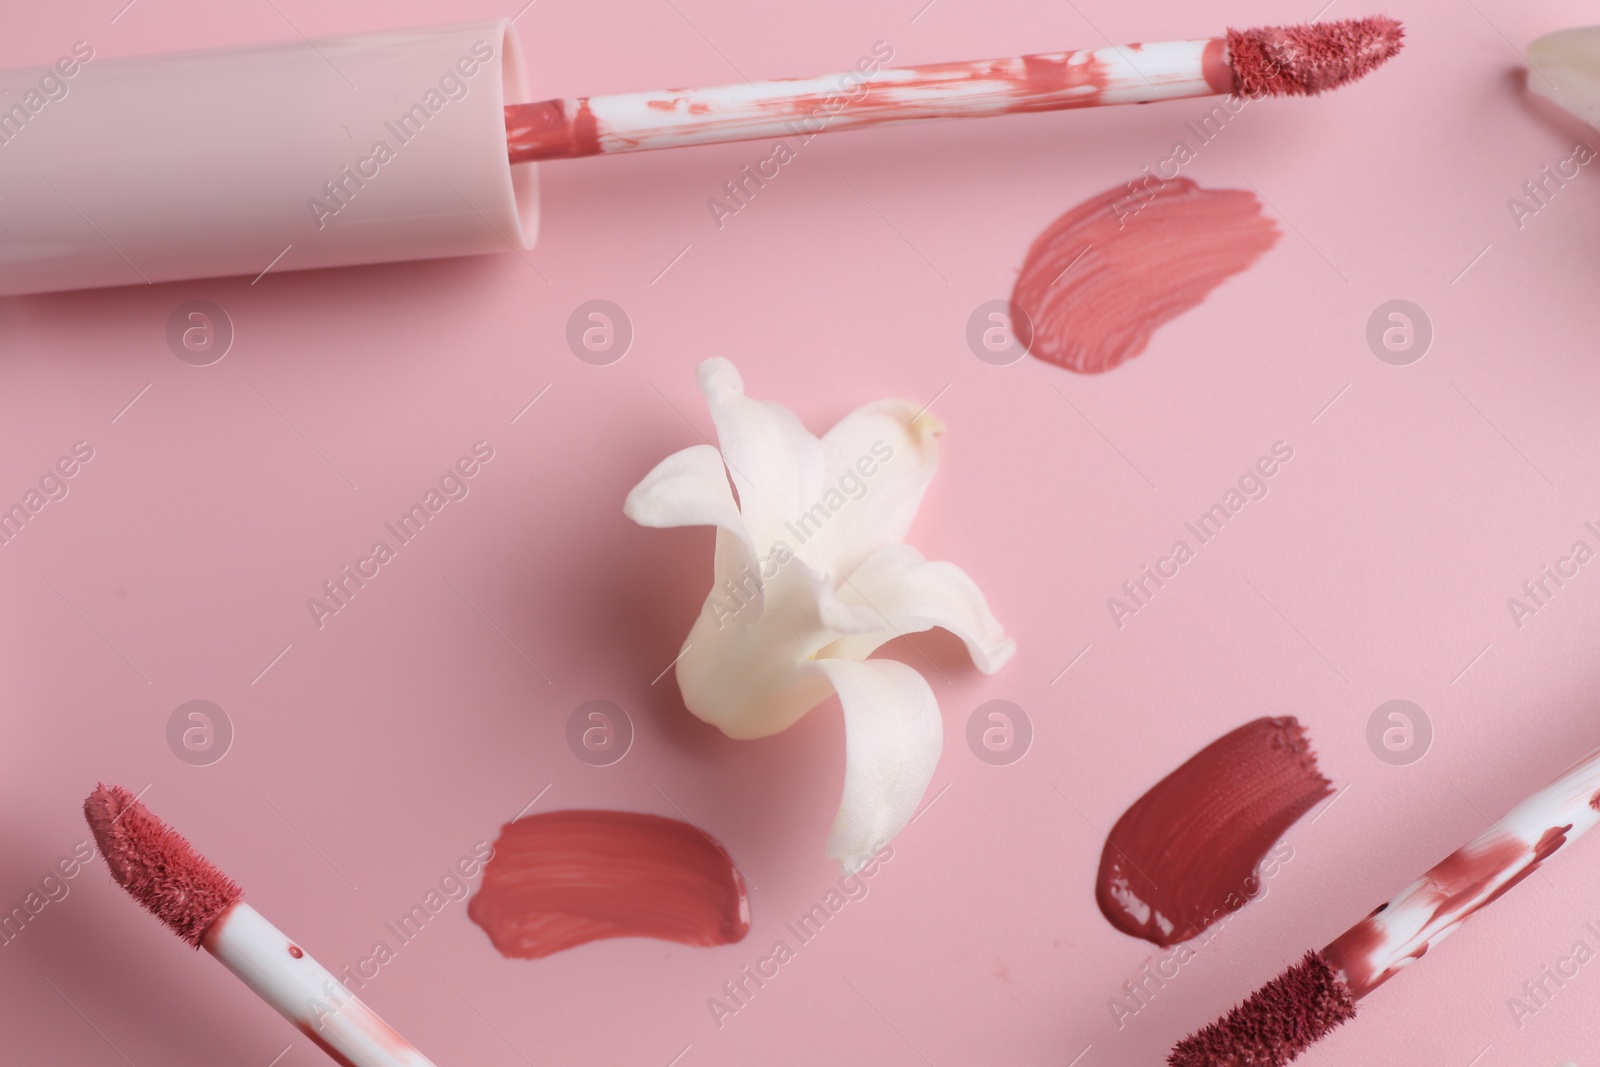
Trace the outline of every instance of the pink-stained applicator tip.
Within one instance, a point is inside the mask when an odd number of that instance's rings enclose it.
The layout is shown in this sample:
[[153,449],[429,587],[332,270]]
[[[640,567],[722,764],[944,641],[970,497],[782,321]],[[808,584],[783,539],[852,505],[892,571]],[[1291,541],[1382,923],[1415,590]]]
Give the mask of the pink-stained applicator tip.
[[1319,94],[1363,77],[1401,51],[1404,33],[1401,23],[1384,15],[1324,23],[1227,31],[1226,39],[1238,95],[1251,97]]
[[84,803],[85,817],[115,881],[182,939],[196,948],[211,923],[243,896],[242,889],[202,855],[183,837],[150,811],[124,787],[100,784]]

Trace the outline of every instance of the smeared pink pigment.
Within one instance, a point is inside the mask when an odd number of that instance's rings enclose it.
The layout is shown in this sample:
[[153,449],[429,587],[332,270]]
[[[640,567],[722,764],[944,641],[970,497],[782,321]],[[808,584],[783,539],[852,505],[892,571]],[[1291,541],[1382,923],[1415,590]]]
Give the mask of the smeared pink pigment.
[[1213,91],[1219,95],[1230,93],[1234,90],[1236,82],[1235,73],[1231,65],[1226,40],[1222,38],[1213,38],[1208,43],[1202,55],[1202,68],[1205,79]]
[[739,942],[749,930],[749,904],[744,880],[720,845],[690,824],[652,815],[619,811],[573,810],[530,816],[503,826],[468,912],[504,957],[536,959],[591,941],[619,937],[651,937],[700,947]]
[[1013,315],[1025,314],[1032,328],[1031,355],[1080,373],[1102,373],[1141,353],[1157,328],[1202,302],[1220,283],[1247,268],[1277,241],[1279,233],[1252,193],[1240,190],[1206,190],[1185,178],[1164,180],[1151,176],[1104,191],[1062,215],[1032,243],[1012,293]]
[[297,1019],[294,1024],[298,1030],[340,1067],[360,1067],[326,1041],[313,1025]]
[[1305,731],[1294,717],[1258,718],[1212,742],[1142,795],[1112,827],[1103,852],[1095,891],[1102,914],[1121,931],[1165,947],[1192,938],[1226,914],[1237,910],[1260,893],[1259,867],[1271,847],[1296,820],[1333,790],[1320,771]]
[[572,101],[555,99],[507,106],[504,111],[509,160],[513,163],[535,160],[580,157],[599,153],[598,129],[586,98]]

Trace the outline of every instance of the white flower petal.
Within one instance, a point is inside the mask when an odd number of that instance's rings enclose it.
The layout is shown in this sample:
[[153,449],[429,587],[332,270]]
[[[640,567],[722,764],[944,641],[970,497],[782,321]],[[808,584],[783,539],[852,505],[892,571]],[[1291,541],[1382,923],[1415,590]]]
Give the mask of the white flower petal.
[[842,418],[822,439],[826,468],[820,492],[804,504],[806,509],[793,521],[794,532],[805,540],[790,545],[816,569],[840,580],[881,547],[903,541],[938,465],[937,435],[945,428],[920,405],[907,400],[887,400],[867,405]]
[[969,576],[953,563],[927,561],[914,547],[898,543],[877,551],[843,582],[838,595],[842,603],[867,607],[876,613],[880,623],[875,633],[844,636],[822,652],[824,656],[863,660],[885,642],[901,634],[944,628],[963,640],[978,669],[987,675],[997,672],[1013,655],[1017,646],[993,616],[980,590]]
[[703,361],[696,371],[718,434],[719,447],[738,494],[740,510],[755,549],[764,556],[779,540],[792,544],[795,537],[784,528],[814,502],[820,490],[824,468],[823,446],[788,409],[776,404],[753,400],[744,395],[741,376],[731,362],[719,357]]
[[701,443],[665,457],[629,494],[624,503],[624,515],[641,525],[659,528],[699,525],[712,525],[742,532],[743,523],[729,483],[722,456],[714,446]]
[[861,662],[838,659],[816,660],[815,669],[827,677],[840,697],[844,712],[847,752],[842,800],[827,846],[827,856],[840,862],[846,874],[853,874],[864,866],[876,849],[896,835],[911,819],[932,778],[942,747],[943,729],[937,702],[927,682],[911,667],[890,659]]
[[748,608],[754,618],[764,609],[758,583],[748,582],[744,576],[757,571],[757,560],[731,488],[721,454],[712,446],[704,443],[674,453],[659,463],[629,494],[624,503],[624,515],[643,526],[661,528],[703,525],[717,526],[713,589],[707,600],[707,609],[728,580],[754,589],[754,603]]
[[982,671],[994,672],[1015,650],[968,575],[949,563],[931,563],[902,543],[937,466],[936,436],[944,428],[911,401],[883,401],[850,413],[819,441],[785,407],[746,398],[738,371],[724,359],[710,359],[697,370],[721,443],[687,449],[663,461],[630,494],[624,509],[633,520],[648,526],[714,525],[717,531],[715,583],[675,665],[686,707],[733,738],[757,738],[780,732],[834,691],[843,703],[847,747],[844,789],[827,852],[853,874],[910,821],[922,799],[942,749],[943,726],[933,692],[914,668],[891,660],[864,661],[875,648],[898,634],[943,626],[962,637]]
[[871,632],[882,625],[874,613],[859,606],[840,603],[830,584],[798,560],[789,560],[761,588],[762,603],[748,599],[748,586],[734,591],[746,594],[743,605],[721,582],[712,591],[687,640],[675,672],[686,706],[698,717],[737,739],[759,738],[782,731],[830,694],[830,684],[811,667],[819,650],[844,634]]

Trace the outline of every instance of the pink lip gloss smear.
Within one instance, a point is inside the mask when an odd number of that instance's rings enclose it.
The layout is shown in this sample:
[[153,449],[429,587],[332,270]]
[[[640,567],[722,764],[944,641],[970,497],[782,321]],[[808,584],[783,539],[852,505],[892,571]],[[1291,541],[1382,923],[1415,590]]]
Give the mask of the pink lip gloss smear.
[[570,810],[531,816],[503,825],[478,891],[467,907],[470,918],[486,931],[497,950],[506,957],[536,959],[594,940],[619,937],[651,937],[700,947],[739,942],[749,930],[750,914],[745,882],[720,845],[690,824],[649,814],[599,810]]
[[1241,907],[1260,893],[1258,868],[1269,849],[1288,828],[1333,789],[1321,772],[1304,730],[1292,716],[1256,719],[1212,742],[1142,795],[1112,827],[1103,852],[1095,893],[1103,915],[1119,930],[1165,947],[1193,938],[1218,918]]
[[1031,355],[1079,373],[1101,373],[1141,353],[1158,327],[1202,302],[1224,280],[1244,270],[1275,243],[1280,234],[1250,191],[1208,190],[1183,177],[1164,181],[1150,176],[1143,181],[1120,185],[1086,201],[1059,217],[1033,242],[1013,290],[1012,304],[1032,321]]

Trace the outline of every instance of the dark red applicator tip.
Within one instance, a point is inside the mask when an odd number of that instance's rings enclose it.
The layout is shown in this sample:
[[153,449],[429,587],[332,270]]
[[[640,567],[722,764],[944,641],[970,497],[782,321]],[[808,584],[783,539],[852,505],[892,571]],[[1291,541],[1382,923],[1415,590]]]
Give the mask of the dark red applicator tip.
[[123,787],[99,785],[84,802],[84,814],[114,880],[142,905],[191,946],[199,947],[201,937],[213,921],[242,897],[242,889],[195,850],[187,840],[147,809],[133,794]]
[[1216,1022],[1183,1039],[1175,1046],[1167,1060],[1169,1067],[1283,1067],[1332,1030],[1355,1016],[1356,1010],[1350,991],[1319,952],[1313,950]]
[[1236,78],[1236,92],[1242,96],[1317,95],[1365,76],[1400,51],[1405,33],[1400,22],[1384,15],[1325,23],[1228,31],[1226,37],[1230,59]]

